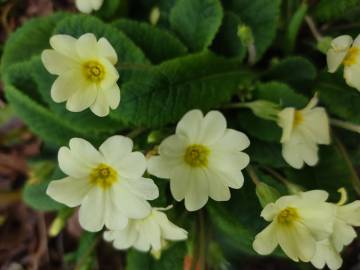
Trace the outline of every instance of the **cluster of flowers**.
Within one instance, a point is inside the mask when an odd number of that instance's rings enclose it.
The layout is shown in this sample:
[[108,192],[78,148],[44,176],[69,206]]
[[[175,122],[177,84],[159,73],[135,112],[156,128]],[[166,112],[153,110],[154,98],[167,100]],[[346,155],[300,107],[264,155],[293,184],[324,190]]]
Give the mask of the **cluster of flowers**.
[[[245,179],[241,171],[249,164],[249,156],[242,151],[250,145],[250,141],[244,133],[228,128],[225,117],[219,111],[211,111],[205,115],[199,110],[192,110],[185,114],[177,125],[175,134],[168,137],[159,146],[159,155],[152,156],[147,160],[142,152],[132,152],[134,142],[129,138],[118,135],[108,138],[97,150],[86,140],[79,138],[70,139],[69,147],[61,147],[58,153],[59,167],[68,177],[50,183],[46,193],[56,200],[70,207],[80,206],[79,219],[81,226],[86,230],[94,232],[102,230],[104,226],[109,230],[104,233],[104,239],[113,242],[115,248],[124,249],[131,247],[144,251],[151,249],[156,253],[162,249],[166,240],[183,240],[187,238],[187,232],[169,221],[164,211],[168,208],[152,208],[148,201],[156,199],[159,195],[158,188],[151,179],[143,177],[145,171],[159,178],[170,179],[170,190],[176,201],[185,201],[185,208],[189,211],[200,210],[207,202],[209,197],[216,201],[228,201],[231,196],[229,188],[240,189]],[[326,203],[327,193],[323,191],[310,191],[304,193],[282,197],[277,201],[266,206],[261,215],[272,223],[255,238],[254,249],[261,254],[270,254],[278,244],[292,260],[311,261],[315,266],[321,268],[326,263],[333,269],[337,269],[341,263],[339,253],[345,245],[350,243],[356,235],[352,227],[360,225],[360,201],[345,206]],[[55,35],[49,40],[53,49],[45,50],[42,54],[43,64],[50,73],[58,76],[51,87],[51,97],[56,102],[66,102],[66,109],[77,113],[88,108],[95,114],[101,117],[108,115],[111,109],[117,108],[120,102],[120,89],[117,83],[119,75],[115,67],[117,60],[117,53],[105,37],[98,40],[93,34],[87,33],[77,39],[67,35]],[[318,144],[330,144],[329,121],[325,109],[317,106],[316,95],[306,107],[300,110],[293,108],[286,108],[276,111],[276,121],[283,130],[281,141],[283,145],[283,157],[292,167],[300,169],[306,164],[313,166],[318,162]],[[348,63],[354,57],[351,50],[351,56],[342,57]]]

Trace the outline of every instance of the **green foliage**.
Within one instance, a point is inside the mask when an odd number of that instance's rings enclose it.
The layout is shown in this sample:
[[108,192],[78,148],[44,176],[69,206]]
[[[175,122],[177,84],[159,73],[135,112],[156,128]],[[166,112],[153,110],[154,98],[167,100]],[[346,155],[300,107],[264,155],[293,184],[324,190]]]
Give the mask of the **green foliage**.
[[42,211],[51,211],[58,210],[64,208],[63,205],[53,200],[46,194],[46,190],[49,183],[53,174],[55,167],[55,163],[48,161],[39,161],[32,164],[30,168],[30,178],[27,183],[23,189],[23,193],[22,195],[23,199],[27,205],[34,209]]
[[157,28],[146,23],[142,23],[130,20],[125,19],[121,19],[114,22],[112,25],[124,32],[128,37],[132,39],[137,46],[142,49],[146,56],[155,64],[160,63],[163,61],[183,55],[187,52],[187,48],[178,40],[176,36],[165,30]]
[[140,269],[149,270],[166,270],[170,269],[175,270],[183,270],[183,265],[184,257],[186,253],[186,245],[182,242],[172,245],[162,253],[159,260],[154,259],[150,254],[143,253],[135,250],[130,251],[127,256],[127,263],[126,270],[136,270]]
[[360,2],[359,0],[320,0],[316,5],[313,12],[317,19],[321,21],[326,21],[338,19],[343,18],[346,16],[347,12],[349,12],[353,9],[359,6]]
[[220,26],[223,15],[222,7],[219,0],[178,0],[172,9],[170,15],[170,21],[172,29],[176,32],[188,47],[193,51],[200,51],[206,49],[211,43]]
[[250,27],[254,35],[256,52],[257,59],[259,60],[272,43],[275,37],[278,21],[280,14],[280,0],[225,0],[223,3],[226,9],[233,12],[237,14],[242,22],[246,25]]
[[233,62],[228,61],[218,57],[210,53],[207,52],[199,54],[191,55],[165,62],[153,69],[150,69],[138,75],[139,76],[122,87],[123,99],[123,104],[113,113],[113,117],[119,118],[125,122],[140,126],[158,126],[177,121],[181,116],[191,109],[198,108],[206,111],[212,107],[230,100],[231,96],[238,90],[239,86],[249,84],[254,77],[254,75]]
[[355,89],[350,87],[345,84],[344,80],[340,74],[330,74],[324,72],[320,74],[319,79],[315,87],[319,94],[321,102],[325,104],[328,111],[339,117],[347,120],[356,124],[360,124],[360,101],[359,92]]

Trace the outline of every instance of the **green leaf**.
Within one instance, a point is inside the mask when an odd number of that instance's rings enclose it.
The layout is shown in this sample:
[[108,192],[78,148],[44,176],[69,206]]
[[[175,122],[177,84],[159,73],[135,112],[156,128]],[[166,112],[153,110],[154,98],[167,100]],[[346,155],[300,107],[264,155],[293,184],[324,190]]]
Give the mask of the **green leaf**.
[[112,26],[104,23],[97,18],[86,15],[74,15],[68,17],[59,23],[55,29],[53,34],[67,34],[77,38],[86,33],[94,33],[97,38],[105,37],[113,47],[117,53],[119,60],[116,66],[120,74],[120,82],[124,82],[130,77],[133,72],[129,69],[121,70],[121,65],[125,66],[129,64],[146,64],[148,61],[141,50],[124,34],[119,30]]
[[278,22],[280,14],[280,0],[227,0],[223,2],[225,8],[237,14],[243,23],[249,27],[250,27],[254,35],[257,59],[259,60],[272,43],[275,38]]
[[218,57],[207,52],[175,59],[164,63],[155,68],[138,75],[138,77],[123,86],[122,91],[123,95],[122,104],[118,109],[112,113],[113,117],[117,117],[125,122],[140,126],[149,127],[160,126],[177,120],[190,109],[198,108],[205,111],[213,107],[230,100],[231,96],[238,91],[239,86],[250,83],[253,79],[254,75],[248,71],[241,68],[237,64]]
[[351,12],[353,9],[359,6],[360,2],[359,0],[320,0],[318,2],[313,9],[313,12],[317,20],[322,21],[322,22],[327,21],[339,19],[345,17],[347,13]]
[[149,253],[144,253],[134,250],[129,250],[127,257],[127,263],[126,270],[140,270],[138,269],[147,270],[166,270],[170,269],[175,270],[183,270],[183,263],[186,252],[186,246],[184,242],[180,242],[178,243],[172,244],[172,246],[164,251],[163,252],[159,260],[155,260]]
[[239,61],[243,60],[246,54],[246,48],[238,36],[238,27],[242,22],[238,15],[230,11],[225,12],[223,21],[219,31],[214,41],[213,47],[214,51],[228,57],[236,57]]
[[180,37],[187,46],[193,51],[200,51],[206,49],[212,42],[221,24],[223,13],[219,0],[178,0],[170,13],[170,23],[172,28]]
[[121,19],[114,22],[113,26],[122,31],[140,48],[142,49],[145,54],[152,62],[156,64],[169,59],[184,55],[187,51],[187,49],[172,33],[167,31],[160,28],[156,28],[147,23],[143,23],[125,19]]
[[305,58],[297,56],[293,56],[284,59],[270,67],[270,68],[264,75],[264,79],[271,80],[276,80],[281,81],[287,83],[293,87],[302,90],[307,86],[313,87],[313,82],[317,76],[317,72],[315,67],[310,61]]
[[288,53],[293,51],[295,47],[296,43],[296,40],[301,26],[308,9],[308,6],[306,2],[303,2],[298,8],[292,17],[287,28],[285,39],[285,49]]
[[358,91],[354,88],[347,86],[341,74],[331,74],[326,72],[322,72],[319,77],[318,82],[315,86],[315,88],[319,93],[319,97],[322,103],[326,105],[327,110],[331,113],[347,121],[352,122],[356,124],[360,124],[360,96]]
[[99,11],[92,13],[96,16],[98,16],[105,19],[109,19],[116,16],[117,15],[125,15],[127,11],[127,0],[107,0],[105,1],[104,1]]
[[52,211],[61,209],[65,207],[65,206],[55,201],[46,194],[47,187],[50,182],[55,168],[55,163],[48,161],[40,161],[30,165],[30,178],[27,183],[24,187],[22,193],[22,197],[25,203],[32,208],[36,210],[43,211]]
[[51,34],[57,23],[65,17],[65,13],[58,13],[51,16],[38,18],[27,21],[26,23],[10,36],[6,43],[2,57],[1,66],[1,73],[6,74],[11,65],[28,60],[33,56],[39,54],[48,47],[49,41]]
[[[280,105],[282,107],[293,107],[300,108],[304,107],[308,103],[307,99],[303,96],[297,93],[291,88],[287,85],[282,83],[276,82],[271,82],[267,83],[259,84],[258,85],[254,92],[254,100],[260,99],[267,100]],[[242,129],[253,136],[261,140],[272,142],[280,142],[281,132],[281,128],[273,121],[264,120],[257,117],[249,111],[243,109],[238,115],[237,121]]]

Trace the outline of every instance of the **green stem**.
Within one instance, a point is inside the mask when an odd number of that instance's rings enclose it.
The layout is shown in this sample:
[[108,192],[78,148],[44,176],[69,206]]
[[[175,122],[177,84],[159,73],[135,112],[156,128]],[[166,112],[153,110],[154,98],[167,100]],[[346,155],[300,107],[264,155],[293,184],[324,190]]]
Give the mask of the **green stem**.
[[358,195],[360,195],[360,180],[358,175],[354,168],[350,158],[348,154],[346,149],[340,140],[340,139],[335,136],[334,135],[334,139],[337,147],[344,160],[348,167],[350,171],[351,175],[350,179],[355,190]]
[[360,135],[360,125],[353,124],[348,122],[336,119],[330,119],[330,123],[334,126],[344,129],[354,132],[359,133]]
[[204,212],[201,210],[200,209],[198,218],[199,220],[199,258],[198,256],[199,268],[201,270],[205,270],[206,268],[206,240],[205,221]]
[[246,170],[250,178],[256,186],[257,185],[261,183],[261,182],[256,173],[254,169],[251,165],[248,165],[246,168]]
[[305,16],[305,20],[312,34],[318,43],[323,37],[319,31],[318,30],[315,23],[311,17],[309,16]]

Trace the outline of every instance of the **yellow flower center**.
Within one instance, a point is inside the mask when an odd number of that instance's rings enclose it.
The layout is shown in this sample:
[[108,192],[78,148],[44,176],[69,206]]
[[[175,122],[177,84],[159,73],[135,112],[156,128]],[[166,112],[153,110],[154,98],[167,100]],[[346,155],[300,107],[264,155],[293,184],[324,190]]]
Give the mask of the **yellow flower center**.
[[107,165],[102,163],[103,164],[98,165],[95,169],[93,169],[90,175],[90,181],[91,183],[100,187],[104,189],[111,187],[117,180],[117,173],[114,169]]
[[360,52],[359,48],[355,47],[351,47],[348,52],[343,62],[344,66],[346,66],[348,67],[353,65],[357,63],[357,59]]
[[277,219],[280,224],[285,225],[290,225],[296,220],[299,218],[298,212],[296,208],[291,207],[287,207],[278,214]]
[[184,158],[185,162],[191,166],[192,167],[206,167],[208,164],[208,158],[210,151],[208,148],[202,145],[198,144],[194,144],[187,147]]
[[85,62],[83,65],[84,72],[86,79],[94,83],[97,83],[103,80],[105,75],[105,70],[104,66],[100,63],[96,61],[87,61],[89,62]]
[[300,125],[304,120],[302,113],[299,111],[295,111],[294,116],[293,125],[294,127]]

